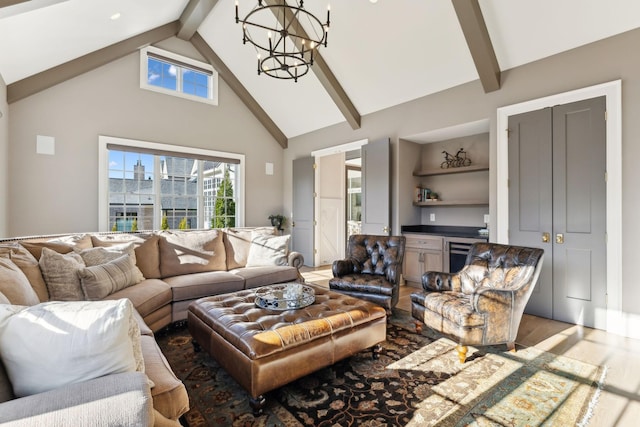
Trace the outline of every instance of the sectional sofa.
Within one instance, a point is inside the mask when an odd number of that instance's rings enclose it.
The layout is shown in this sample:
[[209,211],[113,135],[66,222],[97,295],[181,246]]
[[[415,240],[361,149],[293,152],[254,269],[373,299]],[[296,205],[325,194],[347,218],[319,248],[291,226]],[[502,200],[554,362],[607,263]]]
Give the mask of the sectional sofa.
[[[185,320],[189,303],[202,297],[227,293],[239,290],[302,279],[299,272],[304,260],[300,253],[288,251],[288,236],[280,236],[274,227],[254,227],[205,230],[126,233],[94,233],[58,236],[45,236],[0,240],[0,356],[4,356],[3,348],[9,348],[2,340],[13,335],[4,332],[15,318],[30,310],[57,310],[65,304],[86,304],[90,308],[99,304],[75,302],[79,300],[102,301],[114,313],[114,304],[123,309],[122,301],[131,302],[132,312],[139,333],[128,330],[129,335],[138,337],[144,366],[133,372],[118,372],[51,390],[17,398],[10,374],[0,360],[0,423],[7,422],[13,425],[73,425],[84,420],[93,420],[92,425],[134,425],[179,426],[179,419],[190,407],[185,387],[175,376],[154,339],[154,333],[175,322]],[[33,336],[22,346],[36,345],[40,337]],[[136,339],[132,339],[135,355]]]

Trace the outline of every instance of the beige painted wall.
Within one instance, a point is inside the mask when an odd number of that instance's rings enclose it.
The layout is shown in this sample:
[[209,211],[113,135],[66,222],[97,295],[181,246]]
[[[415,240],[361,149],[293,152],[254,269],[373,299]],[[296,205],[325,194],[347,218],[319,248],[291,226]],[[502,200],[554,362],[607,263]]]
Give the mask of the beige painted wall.
[[[139,89],[139,55],[135,53],[10,105],[10,174],[13,178],[10,183],[8,212],[9,224],[7,232],[13,236],[47,233],[92,231],[98,229],[98,135],[104,135],[246,154],[246,225],[268,225],[268,214],[282,212],[283,150],[223,81],[219,81],[219,106],[213,106]],[[36,154],[36,135],[54,136],[56,141],[54,156]],[[191,45],[173,38],[161,45],[173,47],[179,53],[193,57],[199,56]],[[265,175],[265,162],[274,163],[274,175]]]
[[0,74],[0,117],[0,145],[0,237],[8,236],[7,224],[8,208],[8,202],[7,198],[8,194],[9,168],[9,145],[8,122],[9,118],[8,107],[6,100],[6,84]]
[[[490,165],[493,169],[490,175],[490,214],[495,219],[496,193],[496,135],[500,130],[496,129],[496,108],[619,79],[622,79],[622,123],[623,151],[622,180],[623,204],[622,208],[623,228],[623,312],[640,314],[640,289],[637,285],[637,272],[634,264],[640,232],[637,213],[640,209],[640,191],[636,191],[640,178],[640,169],[635,166],[640,154],[640,93],[640,56],[631,54],[640,42],[640,29],[629,32],[507,71],[502,73],[502,89],[485,95],[479,80],[362,117],[362,128],[354,131],[345,123],[294,138],[289,143],[289,149],[285,150],[285,208],[291,210],[291,160],[308,155],[310,151],[367,138],[371,140],[389,136],[399,159],[407,158],[402,152],[407,145],[397,143],[401,137],[490,118]],[[399,233],[400,225],[416,217],[411,211],[417,209],[395,192],[392,196],[393,233]],[[394,181],[406,181],[412,165],[407,165],[394,176]]]

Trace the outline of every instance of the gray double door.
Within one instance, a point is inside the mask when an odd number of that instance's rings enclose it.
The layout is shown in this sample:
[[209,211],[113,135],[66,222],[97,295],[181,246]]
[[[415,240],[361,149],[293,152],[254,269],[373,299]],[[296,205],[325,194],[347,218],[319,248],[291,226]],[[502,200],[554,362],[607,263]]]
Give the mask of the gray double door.
[[509,244],[543,248],[545,252],[542,272],[525,311],[531,314],[576,324],[594,327],[597,314],[606,310],[606,140],[605,97],[600,97],[511,116],[509,120]]

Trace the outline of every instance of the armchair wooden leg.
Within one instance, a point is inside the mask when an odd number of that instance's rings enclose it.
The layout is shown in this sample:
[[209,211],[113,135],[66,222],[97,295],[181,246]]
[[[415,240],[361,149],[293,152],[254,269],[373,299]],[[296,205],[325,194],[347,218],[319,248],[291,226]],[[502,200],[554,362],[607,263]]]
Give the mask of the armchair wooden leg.
[[466,357],[468,349],[467,346],[459,345],[456,348],[458,352],[458,354],[459,360],[461,364],[464,364],[466,360]]
[[507,346],[508,351],[515,353],[516,351],[516,347],[515,342],[509,342],[508,341]]
[[423,323],[417,320],[415,322],[416,333],[419,334],[421,334],[422,333]]

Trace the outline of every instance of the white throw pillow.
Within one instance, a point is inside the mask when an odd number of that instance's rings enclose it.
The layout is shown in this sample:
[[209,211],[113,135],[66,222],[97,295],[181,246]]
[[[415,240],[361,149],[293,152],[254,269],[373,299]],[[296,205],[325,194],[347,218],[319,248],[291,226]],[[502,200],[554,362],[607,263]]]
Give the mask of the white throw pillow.
[[68,384],[76,383],[111,374],[145,369],[143,361],[136,361],[135,352],[141,357],[139,328],[134,327],[133,306],[128,299],[106,301],[47,302],[30,307],[0,305],[0,354],[16,396],[21,397],[59,388]]
[[251,244],[246,264],[247,267],[263,266],[284,265],[288,265],[288,251],[289,235],[277,236],[271,236],[262,234],[258,232],[252,232],[251,239]]

